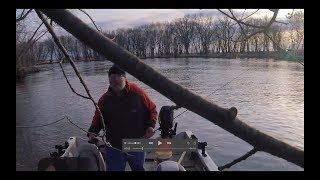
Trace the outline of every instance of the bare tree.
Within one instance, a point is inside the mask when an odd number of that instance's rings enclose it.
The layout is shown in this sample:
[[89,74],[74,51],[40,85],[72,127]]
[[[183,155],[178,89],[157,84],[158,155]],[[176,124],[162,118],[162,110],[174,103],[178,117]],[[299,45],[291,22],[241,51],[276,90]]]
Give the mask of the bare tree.
[[304,44],[304,12],[302,11],[298,11],[294,13],[290,16],[289,20],[290,28],[289,34],[291,41],[291,49],[295,51],[293,52],[297,52],[301,47],[301,44]]
[[128,50],[129,50],[129,44],[127,34],[127,30],[123,28],[119,29],[117,29],[115,34],[116,34],[115,42],[124,48]]
[[282,46],[282,42],[283,38],[281,28],[279,25],[275,25],[271,26],[269,31],[271,36],[272,41],[272,45],[273,51],[279,51],[284,48],[280,46]]
[[36,64],[37,60],[38,57],[36,53],[39,52],[35,49],[37,48],[36,43],[39,39],[40,39],[45,35],[47,31],[43,30],[41,30],[41,25],[43,24],[39,24],[37,28],[35,30],[31,31],[29,30],[31,29],[30,24],[26,22],[29,16],[28,15],[32,12],[32,8],[28,10],[24,9],[22,10],[16,10],[16,74],[17,80],[19,80],[30,70],[32,70],[31,67]]
[[236,29],[232,26],[231,21],[226,17],[222,18],[222,19],[220,18],[218,19],[219,23],[217,24],[217,28],[218,32],[215,34],[217,35],[220,42],[219,44],[221,48],[221,51],[224,53],[230,52],[231,48],[231,44],[233,36],[234,36],[235,32]]
[[175,21],[175,28],[177,35],[178,39],[183,45],[185,49],[185,53],[188,54],[189,54],[189,52],[190,42],[192,41],[194,33],[195,28],[194,27],[195,22],[192,20],[190,16],[186,15],[186,16]]
[[47,39],[45,42],[47,48],[46,48],[49,53],[49,57],[50,57],[49,59],[52,64],[52,62],[54,57],[55,51],[55,45],[53,39],[49,38],[51,39]]
[[153,57],[154,57],[155,53],[156,40],[157,32],[156,27],[153,23],[149,25],[146,28],[146,33],[147,43],[147,47],[150,51],[150,56]]
[[209,52],[209,47],[212,41],[213,31],[213,22],[212,17],[208,16],[199,16],[195,18],[195,22],[196,32],[199,37],[200,42],[202,49],[202,51],[201,52],[207,55]]
[[38,62],[45,60],[48,53],[48,51],[46,51],[45,46],[43,42],[38,42],[40,43],[36,43],[34,47],[35,54],[36,56],[35,61]]
[[[280,29],[273,25],[265,29],[270,22],[269,18],[260,19],[251,17],[255,12],[245,17],[236,17],[233,10],[229,10],[229,15],[218,19],[218,21],[213,21],[212,17],[200,15],[187,15],[183,18],[173,20],[173,23],[158,23],[141,26],[133,29],[120,29],[113,31],[102,33],[110,38],[114,38],[117,43],[124,48],[140,57],[154,57],[155,55],[166,56],[172,55],[176,58],[179,54],[186,53],[201,53],[206,54],[220,52],[224,53],[235,52],[255,52],[272,50],[277,51],[284,47],[282,37],[283,34]],[[91,49],[82,45],[76,40],[72,40],[65,45],[72,57],[78,59],[83,58],[87,60],[92,59],[98,60],[103,58]],[[296,36],[292,34],[291,39]],[[93,19],[89,16],[93,23]],[[303,41],[300,43],[303,45]]]

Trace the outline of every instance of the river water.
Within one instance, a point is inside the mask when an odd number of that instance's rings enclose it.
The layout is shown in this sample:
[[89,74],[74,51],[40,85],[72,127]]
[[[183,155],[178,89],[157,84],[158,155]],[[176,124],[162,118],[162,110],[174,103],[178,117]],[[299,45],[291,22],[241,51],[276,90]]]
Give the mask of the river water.
[[[184,87],[224,108],[236,107],[238,111],[238,118],[253,127],[265,133],[300,149],[304,150],[304,68],[300,63],[269,59],[236,59],[190,58],[168,59],[162,58],[160,59],[145,59],[144,62],[168,78]],[[16,84],[16,126],[30,126],[41,125],[56,121],[65,116],[70,117],[71,121],[86,130],[90,125],[95,109],[91,101],[82,98],[74,94],[69,87],[58,64],[43,65],[39,68],[47,69],[27,76],[24,81]],[[40,159],[49,156],[49,152],[53,152],[55,144],[63,144],[70,136],[87,137],[84,132],[65,119],[52,125],[34,128],[16,128],[16,171],[22,170],[33,171],[37,169],[37,164]],[[194,132],[200,141],[208,142],[207,151],[219,167],[241,156],[251,150],[252,146],[217,126],[193,112],[188,111],[175,119],[178,124],[178,132],[188,129]],[[257,152],[256,154],[226,170],[227,171],[304,171],[300,167],[285,160],[263,152]],[[112,63],[108,61],[100,61],[96,62],[77,62],[76,64],[96,102],[109,86],[107,75],[108,70]],[[136,83],[144,88],[157,105],[158,113],[163,105],[175,105],[172,101],[127,73],[128,80]],[[85,95],[85,91],[69,63],[64,65],[65,71],[74,89],[81,94]],[[182,108],[175,112],[175,116],[186,110]]]

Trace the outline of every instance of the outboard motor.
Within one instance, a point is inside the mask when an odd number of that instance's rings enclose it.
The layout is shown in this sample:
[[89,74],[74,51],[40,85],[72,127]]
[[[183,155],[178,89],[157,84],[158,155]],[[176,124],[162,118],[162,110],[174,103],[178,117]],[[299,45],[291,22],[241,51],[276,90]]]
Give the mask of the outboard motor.
[[177,123],[175,123],[174,129],[172,129],[173,125],[173,110],[175,110],[179,108],[176,106],[163,106],[160,111],[159,116],[159,122],[160,128],[159,128],[161,133],[160,135],[162,139],[168,138],[172,138],[173,135],[177,135],[176,134]]

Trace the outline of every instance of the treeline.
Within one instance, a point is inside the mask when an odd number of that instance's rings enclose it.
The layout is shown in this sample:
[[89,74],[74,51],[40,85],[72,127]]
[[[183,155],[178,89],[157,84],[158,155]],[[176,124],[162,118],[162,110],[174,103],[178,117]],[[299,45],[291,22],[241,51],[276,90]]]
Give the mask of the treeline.
[[[114,41],[127,50],[141,58],[152,57],[176,57],[194,54],[203,55],[207,55],[221,53],[236,53],[259,52],[278,51],[289,48],[298,52],[304,49],[304,12],[300,11],[294,13],[288,21],[286,26],[280,23],[273,23],[272,26],[263,33],[259,33],[245,40],[244,34],[250,35],[256,31],[256,28],[249,26],[242,26],[242,29],[232,20],[226,17],[214,18],[209,16],[195,15],[187,15],[182,18],[176,19],[171,22],[161,23],[154,23],[132,28],[123,28],[112,31],[104,31],[103,34],[110,38],[115,38]],[[63,55],[51,38],[44,41],[34,43],[22,59],[18,60],[20,65],[26,65],[41,61],[53,61],[62,59]],[[59,38],[71,57],[76,60],[103,60],[104,58],[72,36],[59,36]],[[244,22],[258,26],[265,25],[270,20],[266,17],[261,18],[249,18]],[[17,43],[17,53],[29,45],[34,42],[22,43]]]

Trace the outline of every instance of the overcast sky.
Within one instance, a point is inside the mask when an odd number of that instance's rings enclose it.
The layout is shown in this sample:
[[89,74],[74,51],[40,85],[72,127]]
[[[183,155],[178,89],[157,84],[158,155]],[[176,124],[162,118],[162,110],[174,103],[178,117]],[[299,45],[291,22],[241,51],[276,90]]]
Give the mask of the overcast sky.
[[[84,9],[92,18],[98,26],[100,26],[104,31],[109,30],[114,30],[120,28],[130,28],[145,24],[149,24],[153,22],[170,22],[174,19],[181,18],[187,14],[198,14],[200,13],[214,17],[221,16],[221,13],[215,9]],[[85,22],[93,26],[89,17],[79,10],[77,9],[73,9],[70,11]],[[35,12],[34,12],[28,17],[29,25],[36,29],[40,21]],[[285,15],[292,12],[292,9],[280,9],[276,20],[281,20],[285,18]],[[271,17],[273,14],[271,11],[264,9],[258,11],[255,15],[258,16],[264,16],[266,15]],[[252,9],[248,10],[248,8],[243,15],[244,17],[257,10]],[[241,16],[244,10],[234,10],[236,15]],[[19,11],[22,12],[19,9],[16,14],[16,17]],[[61,32],[65,30],[57,30]],[[228,10],[223,10],[226,12]]]
[[[169,22],[176,18],[180,18],[187,14],[198,14],[200,13],[212,16],[221,16],[222,14],[218,11],[214,9],[153,9],[84,9],[93,18],[97,25],[101,26],[104,29],[113,30],[119,28],[129,28],[137,26],[144,24],[149,24],[153,22],[163,22],[167,21]],[[91,23],[90,19],[82,12],[78,10],[73,10],[71,11],[85,22]],[[292,9],[280,9],[278,15],[278,20],[285,18],[285,15],[292,12]],[[266,15],[271,16],[274,14],[268,10],[260,10],[255,14],[258,16],[262,16]],[[246,10],[244,16],[250,14],[256,10]],[[240,17],[244,10],[235,10]],[[224,10],[226,12],[228,11]]]

